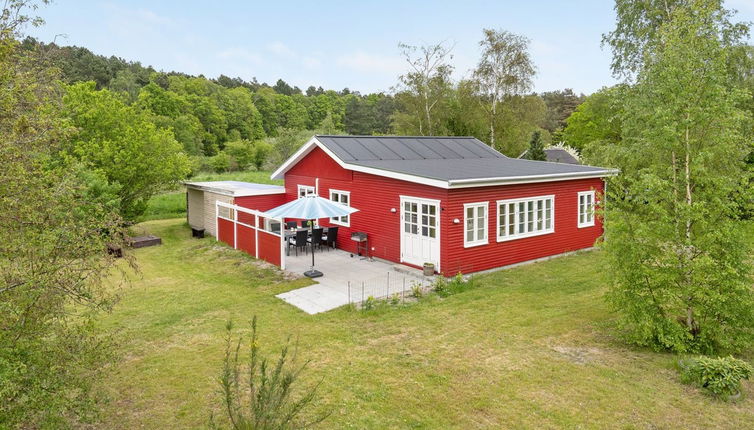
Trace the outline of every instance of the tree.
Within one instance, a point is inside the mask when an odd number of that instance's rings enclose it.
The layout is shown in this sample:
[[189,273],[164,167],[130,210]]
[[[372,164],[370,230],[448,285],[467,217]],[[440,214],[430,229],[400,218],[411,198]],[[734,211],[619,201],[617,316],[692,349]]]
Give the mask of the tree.
[[257,319],[254,315],[251,325],[249,364],[242,364],[239,356],[243,337],[239,337],[237,341],[233,341],[233,325],[231,321],[226,324],[227,335],[225,356],[220,381],[224,409],[230,425],[234,430],[265,430],[297,428],[307,428],[323,421],[328,417],[329,413],[321,414],[307,422],[302,420],[301,413],[314,404],[317,398],[318,384],[306,389],[300,394],[296,393],[299,385],[299,378],[309,362],[296,366],[296,348],[291,358],[289,354],[289,341],[283,348],[277,361],[273,364],[261,355],[261,350],[257,332]]
[[[623,84],[611,87],[605,87],[587,97],[566,120],[566,126],[562,134],[564,140],[566,144],[583,152],[591,146],[595,146],[592,151],[596,156],[600,156],[602,145],[619,144],[621,141],[621,125],[624,93],[629,89]],[[593,162],[600,162],[603,160],[597,159]]]
[[447,63],[452,57],[451,52],[453,47],[447,47],[442,43],[419,47],[400,43],[399,47],[409,67],[409,71],[399,77],[400,84],[403,90],[396,95],[396,99],[402,107],[402,114],[396,117],[397,128],[415,134],[432,136],[440,132],[441,115],[437,115],[437,111],[444,109],[451,87],[450,76],[454,67]]
[[79,160],[89,168],[103,172],[110,183],[120,187],[121,215],[127,219],[134,219],[145,210],[147,201],[156,193],[174,184],[189,173],[189,164],[187,158],[170,130],[157,128],[150,120],[149,114],[124,104],[118,95],[107,90],[96,90],[93,82],[69,85],[63,98],[65,115],[76,131],[67,140],[64,150],[65,156]]
[[525,153],[523,158],[530,159],[528,160],[546,161],[547,158],[541,138],[541,134],[539,131],[535,131],[532,135],[529,145],[529,149]]
[[569,88],[564,89],[566,90],[545,92],[539,94],[547,106],[547,116],[543,126],[544,129],[551,133],[561,130],[566,127],[566,120],[586,98],[583,94],[577,95]]
[[492,147],[496,147],[496,125],[499,113],[499,105],[508,98],[521,95],[530,90],[535,69],[528,52],[528,38],[502,30],[483,29],[484,39],[479,43],[483,50],[481,58],[473,74],[482,104],[488,115],[489,143]]
[[[613,51],[612,71],[615,76],[630,78],[640,72],[647,58],[651,57],[657,49],[661,49],[659,30],[663,24],[671,19],[675,10],[679,8],[688,8],[694,6],[694,0],[616,0],[614,8],[616,12],[616,27],[613,31],[603,35],[603,44],[609,45]],[[733,24],[730,20],[732,13],[722,8],[722,1],[716,0],[718,8],[718,13],[725,14],[722,18],[720,31],[725,38],[736,38],[748,31],[746,25],[742,23]]]
[[113,288],[104,286],[104,279],[113,275],[114,257],[107,253],[108,245],[115,247],[123,245],[121,223],[106,202],[95,195],[104,195],[93,184],[99,180],[79,165],[59,163],[58,156],[61,141],[69,131],[60,114],[60,93],[56,83],[59,77],[40,54],[20,48],[16,40],[25,24],[37,21],[26,15],[27,1],[5,2],[0,11],[0,180],[0,428],[69,428],[90,415],[94,398],[93,383],[100,376],[111,353],[110,342],[92,323],[100,311],[109,309],[115,300]]
[[733,46],[740,43],[740,38],[730,39],[728,15],[715,0],[694,0],[674,9],[656,33],[652,56],[646,57],[637,76],[637,83],[626,98],[621,145],[610,147],[610,159],[621,168],[621,174],[610,180],[605,249],[612,281],[608,301],[620,316],[619,323],[630,340],[638,344],[681,352],[705,352],[735,351],[750,346],[754,337],[754,295],[748,260],[750,247],[743,234],[744,224],[735,218],[736,202],[730,197],[736,192],[745,173],[744,160],[749,148],[741,127],[749,119],[740,106],[741,99],[752,96],[732,85],[728,67]]

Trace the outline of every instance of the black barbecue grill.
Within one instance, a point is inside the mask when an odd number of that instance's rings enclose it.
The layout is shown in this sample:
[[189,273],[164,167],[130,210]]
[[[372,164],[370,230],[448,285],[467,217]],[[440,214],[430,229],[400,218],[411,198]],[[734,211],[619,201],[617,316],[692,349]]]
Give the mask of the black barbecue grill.
[[357,242],[357,254],[365,258],[369,258],[368,251],[369,253],[368,242],[368,237],[367,233],[363,232],[353,232],[351,235],[351,240]]

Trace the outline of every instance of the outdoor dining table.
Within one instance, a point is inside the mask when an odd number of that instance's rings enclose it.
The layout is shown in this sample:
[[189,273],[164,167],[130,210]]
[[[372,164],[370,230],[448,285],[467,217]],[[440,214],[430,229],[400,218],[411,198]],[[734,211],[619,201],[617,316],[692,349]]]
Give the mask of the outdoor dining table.
[[[300,227],[293,230],[289,229],[285,229],[285,239],[287,240],[294,237],[298,231],[307,231],[309,232],[309,236],[311,236],[311,229],[308,227]],[[327,234],[328,230],[328,227],[322,227],[323,231],[323,235]]]

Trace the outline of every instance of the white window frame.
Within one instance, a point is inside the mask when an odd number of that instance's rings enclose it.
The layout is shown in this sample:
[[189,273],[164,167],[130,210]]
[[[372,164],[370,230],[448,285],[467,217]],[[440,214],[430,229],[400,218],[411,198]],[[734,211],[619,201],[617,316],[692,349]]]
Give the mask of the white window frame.
[[[555,195],[543,195],[539,196],[511,199],[497,200],[496,229],[497,242],[507,241],[555,233]],[[508,234],[508,224],[507,219],[508,215],[507,208],[509,204],[514,204],[516,208],[514,214],[514,234]],[[529,219],[527,207],[529,202],[533,202],[533,210],[534,216],[531,221],[533,229],[528,231]],[[550,227],[546,229],[546,202],[550,200]],[[501,224],[500,219],[503,209],[506,217],[505,228],[505,234],[501,234]],[[518,233],[518,226],[523,218],[523,221],[526,231],[522,233]],[[524,210],[522,219],[519,217],[521,213],[518,209],[519,203],[524,203]],[[542,219],[539,218],[538,202],[542,201]],[[542,229],[536,229],[541,222]]]
[[[341,190],[334,189],[330,189],[329,193],[331,202],[332,201],[343,204],[339,197],[337,201],[333,199],[333,194],[343,195],[347,196],[348,203],[343,205],[350,207],[351,199],[350,192]],[[350,227],[350,215],[346,215],[342,217],[336,217],[330,218],[330,223],[346,227]],[[341,221],[344,217],[347,221]]]
[[[596,205],[595,194],[594,190],[577,192],[577,224],[578,228],[583,228],[590,227],[595,225],[595,213],[594,209]],[[591,201],[591,206],[587,209],[582,207],[582,196],[589,197]],[[581,223],[581,217],[583,213],[585,221]]]
[[[301,198],[310,195],[316,195],[316,190],[314,186],[303,185],[299,184],[297,188],[298,192],[298,198]],[[302,196],[302,191],[304,191],[304,193]]]
[[[489,227],[489,202],[476,202],[474,203],[468,203],[463,205],[464,217],[463,230],[464,248],[467,248],[485,245],[489,243],[489,235],[488,231]],[[473,229],[475,236],[477,231],[479,230],[477,213],[477,207],[484,207],[484,236],[482,239],[476,238],[476,240],[470,241],[467,240],[468,213],[468,209],[474,207],[474,227]]]

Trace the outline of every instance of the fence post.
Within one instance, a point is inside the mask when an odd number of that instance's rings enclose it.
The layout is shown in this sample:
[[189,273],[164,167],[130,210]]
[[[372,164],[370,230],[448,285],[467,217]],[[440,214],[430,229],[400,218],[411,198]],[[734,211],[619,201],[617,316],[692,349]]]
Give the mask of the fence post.
[[402,302],[405,301],[405,292],[406,280],[404,275],[403,279],[402,284],[401,298]]
[[390,277],[390,272],[387,272],[387,281],[386,292],[386,296],[388,299],[390,295],[389,295]]
[[351,283],[349,280],[347,284],[348,286],[348,303],[350,306],[351,302]]
[[364,281],[362,281],[361,288],[362,286],[361,291],[361,301],[363,304],[364,300]]

